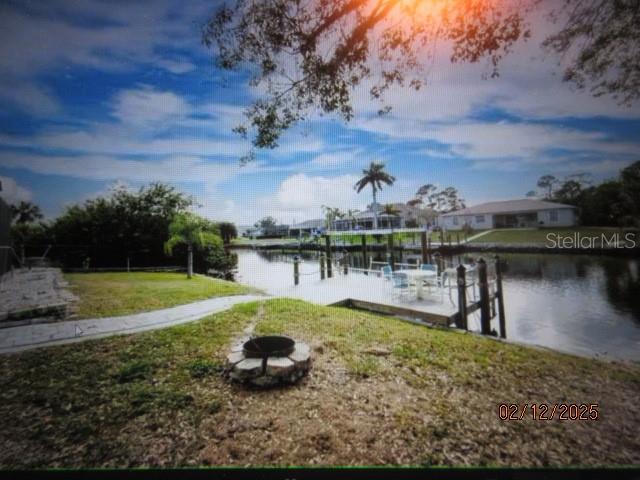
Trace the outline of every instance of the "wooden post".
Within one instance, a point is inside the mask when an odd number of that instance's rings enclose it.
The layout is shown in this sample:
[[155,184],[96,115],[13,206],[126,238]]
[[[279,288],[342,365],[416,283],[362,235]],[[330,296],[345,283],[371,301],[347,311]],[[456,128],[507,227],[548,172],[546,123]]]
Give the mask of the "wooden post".
[[320,275],[320,279],[323,280],[325,279],[325,258],[323,254],[321,253],[319,257]]
[[498,313],[500,330],[500,334],[501,338],[506,338],[506,323],[503,292],[500,259],[498,255],[495,256],[496,282],[496,294],[498,301]]
[[391,267],[392,271],[395,271],[395,264],[393,252],[394,244],[393,234],[388,234],[387,253],[389,257],[389,263]]
[[437,269],[437,274],[438,276],[442,276],[443,272],[443,269],[441,263],[441,256],[439,252],[437,252],[434,254],[434,258]]
[[478,262],[478,277],[480,300],[481,326],[481,334],[491,334],[490,315],[490,309],[487,276],[487,266],[485,261],[481,258]]
[[468,329],[467,322],[467,310],[466,287],[466,268],[461,264],[456,268],[457,274],[458,304],[458,310],[459,308],[458,316],[456,324],[457,327],[466,330]]
[[346,252],[343,256],[343,271],[344,275],[347,275],[348,273],[349,259],[349,254],[347,253]]
[[295,256],[294,259],[294,285],[298,285],[299,283],[299,257]]
[[429,263],[428,260],[428,256],[427,237],[427,233],[423,231],[422,233],[421,231],[421,245],[422,263],[425,264]]
[[363,268],[367,268],[368,261],[367,260],[367,251],[366,234],[363,234],[361,238],[361,242],[363,259]]
[[428,235],[427,238],[427,249],[428,263],[431,263],[432,259],[431,258],[431,244],[430,235]]
[[327,272],[327,276],[328,278],[332,278],[332,266],[331,249],[330,236],[326,234],[325,238],[326,256]]

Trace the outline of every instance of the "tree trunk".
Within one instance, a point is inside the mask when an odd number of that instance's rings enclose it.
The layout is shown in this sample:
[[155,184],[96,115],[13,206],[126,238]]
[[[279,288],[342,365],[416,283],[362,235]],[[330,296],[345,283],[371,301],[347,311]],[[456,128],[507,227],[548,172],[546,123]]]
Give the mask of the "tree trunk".
[[375,185],[372,186],[373,194],[373,201],[372,210],[374,214],[374,229],[378,230],[378,216],[376,207],[377,203],[376,198],[376,190]]
[[191,279],[193,274],[193,248],[191,244],[189,244],[188,247],[188,256],[187,275],[190,280]]

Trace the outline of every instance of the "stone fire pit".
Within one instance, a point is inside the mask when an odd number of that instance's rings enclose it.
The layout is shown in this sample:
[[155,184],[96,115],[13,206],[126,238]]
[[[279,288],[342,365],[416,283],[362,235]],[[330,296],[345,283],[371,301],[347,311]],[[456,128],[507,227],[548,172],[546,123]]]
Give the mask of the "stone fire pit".
[[274,386],[281,384],[293,384],[309,372],[311,364],[310,349],[308,345],[284,336],[263,336],[249,339],[233,347],[227,358],[227,367],[230,378],[240,382],[262,387]]

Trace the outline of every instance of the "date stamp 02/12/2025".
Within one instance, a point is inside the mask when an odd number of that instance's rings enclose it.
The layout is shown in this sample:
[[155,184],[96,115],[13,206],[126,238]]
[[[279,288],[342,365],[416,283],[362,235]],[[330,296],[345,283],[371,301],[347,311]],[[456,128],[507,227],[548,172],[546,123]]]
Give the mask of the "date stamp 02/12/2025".
[[502,403],[498,405],[498,415],[500,420],[507,421],[521,421],[526,419],[530,419],[544,421],[554,420],[565,421],[597,421],[599,418],[599,404],[551,403],[512,404]]

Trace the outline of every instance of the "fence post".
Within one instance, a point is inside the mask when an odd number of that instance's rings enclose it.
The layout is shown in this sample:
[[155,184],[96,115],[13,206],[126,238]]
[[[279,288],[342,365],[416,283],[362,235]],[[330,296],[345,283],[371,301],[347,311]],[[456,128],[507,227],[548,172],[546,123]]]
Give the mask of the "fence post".
[[458,304],[458,308],[459,310],[458,315],[456,327],[466,330],[468,329],[467,322],[467,311],[466,288],[466,268],[461,264],[456,268],[457,274]]
[[499,318],[500,334],[501,338],[506,338],[506,322],[504,306],[504,302],[502,282],[502,275],[501,270],[500,259],[498,255],[495,256],[496,282],[496,294],[498,301],[498,314]]
[[320,279],[323,280],[325,279],[325,259],[323,254],[321,253],[319,257],[320,275]]
[[298,285],[299,283],[299,258],[300,257],[296,256],[294,258],[294,285]]
[[481,258],[478,262],[478,278],[480,301],[481,325],[481,334],[491,334],[490,315],[490,309],[487,276],[487,266],[485,261]]
[[325,239],[326,254],[327,272],[327,276],[328,278],[332,278],[332,266],[331,249],[330,236],[326,234]]

